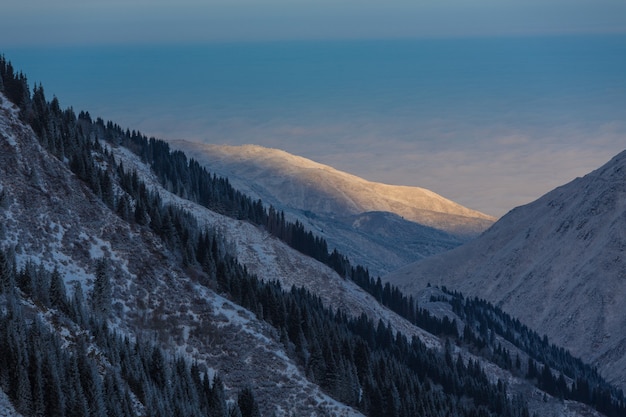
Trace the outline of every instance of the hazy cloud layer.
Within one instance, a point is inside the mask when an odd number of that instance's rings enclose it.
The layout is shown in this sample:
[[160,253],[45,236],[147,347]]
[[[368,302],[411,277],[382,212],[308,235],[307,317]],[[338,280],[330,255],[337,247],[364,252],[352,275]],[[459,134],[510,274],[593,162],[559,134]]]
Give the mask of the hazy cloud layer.
[[486,0],[471,2],[460,0],[439,1],[377,0],[298,0],[294,1],[274,0],[211,0],[207,1],[177,0],[80,1],[76,0],[9,0],[3,2],[0,29],[0,38],[5,45],[137,43],[156,42],[176,43],[230,40],[315,39],[402,37],[431,37],[576,33],[605,33],[626,31],[626,3],[616,0],[518,0],[504,1]]
[[184,116],[164,109],[162,114],[124,116],[119,117],[143,131],[164,138],[183,138],[212,143],[237,145],[251,143],[285,150],[374,181],[424,187],[469,207],[499,217],[514,207],[531,202],[552,189],[598,168],[619,152],[626,149],[626,120],[607,123],[573,123],[554,126],[533,125],[530,121],[521,119],[514,125],[499,126],[495,123],[482,126],[453,119],[428,121],[388,120],[375,116],[342,122],[318,119],[314,123],[301,120],[280,118],[258,121],[236,116],[219,120],[208,120],[202,116],[180,119]]
[[471,208],[499,216],[518,205],[528,203],[553,188],[599,167],[626,146],[626,37],[616,37],[457,41],[245,44],[184,47],[153,47],[19,48],[7,51],[7,57],[34,82],[42,82],[48,97],[56,95],[64,106],[71,106],[151,136],[167,139],[187,139],[220,144],[255,144],[283,149],[374,181],[425,187]]

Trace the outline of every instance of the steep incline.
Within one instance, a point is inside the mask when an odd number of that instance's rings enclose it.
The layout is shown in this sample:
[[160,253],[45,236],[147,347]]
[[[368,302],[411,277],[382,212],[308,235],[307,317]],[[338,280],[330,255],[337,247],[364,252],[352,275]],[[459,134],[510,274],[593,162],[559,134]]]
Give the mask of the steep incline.
[[[212,371],[220,371],[231,397],[239,388],[250,385],[254,387],[257,400],[265,415],[311,415],[356,416],[361,414],[329,397],[307,379],[304,371],[286,353],[278,332],[253,314],[198,283],[196,270],[179,268],[179,256],[167,249],[149,228],[123,221],[68,170],[67,163],[48,154],[38,143],[31,130],[18,121],[16,109],[0,95],[0,244],[3,248],[15,247],[19,264],[32,260],[50,269],[57,267],[69,284],[80,283],[88,294],[94,279],[95,260],[106,255],[111,261],[114,300],[110,323],[116,330],[130,336],[143,335],[171,352],[187,355]],[[135,168],[141,180],[158,193],[165,202],[183,207],[197,217],[200,224],[223,229],[239,259],[265,279],[277,279],[286,285],[302,285],[316,292],[325,304],[355,315],[362,313],[380,319],[408,335],[416,335],[431,347],[441,346],[439,339],[415,327],[383,307],[349,281],[339,277],[330,269],[296,252],[255,226],[221,216],[165,191],[147,166],[126,149],[105,147],[128,169]],[[529,398],[530,409],[542,415],[600,415],[584,405],[547,398],[526,381],[457,347],[452,348],[465,359],[479,360],[491,381],[504,380],[512,390]],[[112,160],[97,154],[103,169]]]
[[[278,280],[285,289],[292,286],[303,287],[320,297],[324,304],[335,309],[340,309],[353,316],[365,315],[376,320],[381,319],[383,323],[388,323],[395,331],[399,331],[410,337],[417,336],[426,346],[436,349],[442,349],[445,343],[439,338],[417,327],[380,304],[372,297],[351,281],[340,277],[331,269],[308,257],[301,254],[254,225],[216,214],[197,204],[176,196],[163,190],[159,185],[158,180],[146,165],[135,155],[123,147],[111,149],[117,159],[121,160],[125,167],[138,171],[142,179],[154,189],[158,189],[165,201],[184,208],[198,218],[200,224],[215,227],[227,236],[230,248],[250,271],[266,281]],[[454,351],[461,354],[466,360],[470,359],[479,361],[486,371],[490,379],[495,382],[499,379],[505,381],[514,393],[521,395],[527,400],[531,411],[546,416],[599,416],[598,412],[573,401],[562,401],[545,395],[536,388],[529,385],[527,380],[513,375],[481,357],[454,346]],[[430,306],[429,296],[421,293],[419,297],[421,305],[439,316],[438,305]],[[526,360],[526,355],[520,351],[521,356]],[[509,346],[513,353],[516,348]],[[433,289],[426,292],[431,295]]]
[[626,150],[594,172],[556,189],[530,204],[512,210],[479,238],[450,252],[415,263],[390,274],[384,278],[408,292],[415,292],[430,283],[440,285],[491,301],[541,333],[546,333],[552,341],[571,350],[573,354],[598,365],[601,372],[612,382],[626,388],[626,310],[624,303],[626,296]]
[[[33,132],[19,120],[17,109],[0,94],[0,247],[4,249],[14,247],[20,267],[29,260],[51,271],[56,267],[65,279],[68,290],[78,283],[88,295],[94,282],[96,260],[105,257],[110,259],[113,293],[112,326],[133,338],[137,335],[162,343],[162,347],[172,353],[184,354],[211,370],[220,372],[231,396],[244,386],[254,386],[257,400],[264,415],[314,415],[357,416],[361,414],[334,400],[308,380],[304,372],[286,353],[274,329],[253,314],[201,285],[195,280],[192,271],[182,271],[176,258],[149,229],[125,222],[105,205],[92,191],[69,170],[66,164],[47,153],[39,144]],[[164,199],[169,194],[161,189]]]
[[417,260],[452,248],[482,232],[494,222],[495,218],[464,207],[423,188],[390,185],[370,182],[358,177],[280,150],[264,148],[256,145],[234,146],[207,145],[185,141],[171,141],[172,145],[207,166],[210,171],[229,178],[235,188],[278,208],[300,221],[328,241],[331,248],[336,247],[356,262],[368,266],[373,273],[383,273]]

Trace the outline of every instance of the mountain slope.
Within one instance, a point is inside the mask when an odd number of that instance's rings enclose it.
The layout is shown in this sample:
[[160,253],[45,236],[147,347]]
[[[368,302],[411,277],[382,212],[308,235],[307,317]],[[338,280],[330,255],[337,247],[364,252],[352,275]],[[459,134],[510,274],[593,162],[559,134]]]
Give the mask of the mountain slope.
[[[263,415],[303,415],[360,416],[359,412],[329,396],[310,380],[307,370],[296,362],[280,331],[259,318],[264,314],[243,308],[202,283],[201,271],[194,268],[182,269],[178,254],[148,228],[128,222],[110,208],[68,169],[68,165],[46,152],[40,145],[30,129],[20,122],[17,110],[2,97],[0,112],[0,193],[3,199],[0,214],[2,249],[15,250],[18,269],[30,262],[59,272],[68,288],[81,287],[84,294],[94,294],[98,259],[108,258],[112,288],[112,308],[108,318],[109,326],[130,339],[150,340],[162,347],[170,355],[182,355],[189,361],[197,362],[211,373],[218,372],[224,381],[227,395],[232,399],[241,388],[252,386]],[[102,168],[109,172],[114,159],[137,172],[140,180],[160,195],[165,204],[184,208],[198,218],[198,228],[213,226],[227,230],[228,250],[241,254],[242,260],[268,280],[279,280],[285,285],[302,285],[315,290],[322,301],[333,309],[341,308],[349,315],[363,314],[403,332],[406,337],[417,336],[427,348],[441,349],[439,339],[385,309],[369,295],[325,266],[295,251],[257,227],[248,223],[226,218],[170,193],[160,186],[151,170],[127,149],[104,144],[103,152],[95,154]],[[74,334],[84,333],[85,329],[68,329],[58,324],[67,321],[59,313],[23,299],[31,314],[44,316],[46,327],[57,330],[67,349],[74,349],[77,344]],[[507,378],[527,390],[538,391],[525,381],[499,370],[491,370],[488,383],[495,384],[499,378]],[[581,408],[579,404],[550,405],[556,410]],[[4,295],[0,292],[0,319],[6,311]],[[136,404],[139,414],[145,406]],[[488,366],[487,361],[470,357]],[[467,352],[456,352],[468,359]],[[334,324],[329,321],[324,329]]]
[[365,265],[376,274],[388,271],[408,263],[454,247],[483,231],[494,222],[494,218],[464,207],[423,188],[390,185],[371,182],[318,163],[278,150],[253,145],[237,146],[208,145],[184,141],[171,141],[172,146],[180,149],[215,172],[228,178],[237,189],[274,206],[300,221],[359,264]]
[[[588,407],[572,401],[560,401],[543,393],[517,371],[509,371],[484,357],[442,341],[385,308],[350,281],[270,236],[263,226],[227,218],[169,192],[141,157],[118,145],[131,138],[115,126],[60,110],[54,100],[45,105],[41,89],[36,87],[32,105],[37,111],[32,123],[38,130],[46,121],[40,139],[21,121],[16,108],[0,95],[0,250],[0,324],[2,348],[17,334],[6,325],[7,312],[12,313],[19,302],[50,331],[56,333],[57,347],[79,354],[79,340],[92,344],[96,330],[104,341],[106,327],[131,340],[144,340],[143,349],[157,343],[170,355],[178,355],[222,376],[230,399],[243,387],[253,386],[263,415],[360,415],[353,409],[333,399],[340,395],[373,415],[392,414],[381,411],[398,407],[408,408],[419,398],[424,406],[458,415],[476,415],[475,404],[487,415],[509,407],[513,416],[524,415],[524,403],[541,415],[600,415]],[[68,321],[53,270],[73,289],[72,303],[85,301],[84,308],[93,310],[101,257],[108,260],[112,292],[106,325],[86,330]],[[300,291],[282,293],[275,284],[258,282],[237,264],[237,257],[266,280],[305,286],[315,292],[311,297]],[[6,379],[6,370],[21,361],[0,367],[0,387],[19,401],[19,405],[28,404],[28,395],[21,397],[5,386],[19,387],[20,378]],[[39,283],[30,282],[20,268],[31,262],[30,271],[50,270]],[[148,391],[133,389],[137,415],[154,404],[142,398]],[[339,374],[357,377],[340,386],[329,385]],[[97,368],[107,374],[116,363],[100,359]],[[350,330],[347,317],[363,313],[370,318],[351,321],[358,331]],[[5,262],[5,253],[15,255],[18,271]],[[203,229],[215,238],[212,245],[204,245]],[[89,345],[89,356],[101,357],[97,346]],[[153,159],[170,157],[151,148]],[[13,348],[9,353],[16,357],[22,350]],[[308,336],[305,347],[301,347],[304,331]],[[34,320],[26,320],[21,326],[31,327]],[[29,111],[29,102],[24,103],[20,111]],[[369,403],[357,403],[359,397],[368,398]],[[417,390],[406,396],[409,385]],[[159,356],[151,356],[158,368]],[[79,288],[89,296],[84,301]],[[409,345],[407,336],[417,336]],[[403,355],[413,361],[400,362]],[[322,312],[321,303],[331,308]]]
[[567,348],[575,354],[597,365],[608,380],[626,389],[626,309],[623,304],[626,294],[626,150],[598,170],[554,190],[532,203],[512,210],[479,238],[450,252],[412,264],[388,275],[384,278],[409,293],[417,291],[428,283],[440,285],[491,301],[533,328],[549,336],[551,341]]
[[[30,262],[61,273],[68,289],[80,284],[87,295],[93,288],[97,259],[109,259],[113,292],[111,323],[114,328],[132,338],[143,337],[159,341],[169,354],[182,353],[213,371],[221,372],[231,398],[240,389],[251,384],[260,387],[269,382],[285,384],[277,396],[274,386],[255,390],[263,415],[275,412],[279,415],[310,415],[321,414],[357,416],[361,414],[334,400],[309,381],[303,371],[286,353],[274,330],[255,315],[199,284],[195,275],[178,267],[177,255],[163,245],[162,241],[148,229],[132,225],[122,219],[69,170],[67,165],[52,156],[41,147],[30,128],[24,126],[18,117],[18,110],[0,93],[0,248],[14,247],[19,268]],[[102,158],[101,163],[105,168],[108,162]],[[241,366],[252,362],[256,366]]]
[[[213,214],[197,204],[179,198],[175,196],[170,196],[172,202],[192,212],[200,219],[210,224],[217,224],[219,229],[224,231],[238,258],[253,272],[263,279],[280,281],[284,287],[295,286],[302,286],[320,297],[324,303],[334,309],[340,309],[354,316],[363,314],[375,320],[379,319],[390,324],[391,328],[406,335],[416,336],[425,344],[436,349],[442,349],[444,342],[412,324],[407,320],[383,307],[370,295],[366,293],[349,280],[340,277],[331,269],[294,251],[286,245],[270,236],[267,232],[248,223]],[[467,351],[466,348],[455,348],[456,352],[469,359],[477,360],[489,370],[488,375],[492,378],[501,378],[513,387],[515,392],[525,396],[530,395],[528,382],[492,363]],[[555,403],[540,405],[541,401],[534,401],[545,395],[534,392],[530,401],[531,407],[542,415],[556,415],[586,413],[591,411],[571,401],[566,402],[565,408],[555,407]],[[451,311],[439,302],[431,302],[430,298],[440,294],[430,289],[417,295],[417,300],[422,308],[426,308],[437,317],[447,316],[459,320]],[[142,178],[153,178],[149,183],[158,184],[157,180],[138,159],[123,148],[113,149],[114,153],[127,154],[123,165],[135,168],[142,172]],[[526,361],[527,354],[518,350],[497,336],[498,343],[504,343],[513,355],[518,354]],[[458,325],[462,329],[463,323],[459,321]]]

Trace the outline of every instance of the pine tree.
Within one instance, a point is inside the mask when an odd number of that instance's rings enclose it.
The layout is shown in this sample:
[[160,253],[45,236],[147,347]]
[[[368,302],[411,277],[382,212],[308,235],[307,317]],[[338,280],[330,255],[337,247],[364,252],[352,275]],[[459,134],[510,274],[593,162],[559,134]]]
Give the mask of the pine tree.
[[91,300],[92,308],[95,313],[106,317],[110,311],[112,300],[112,288],[110,278],[110,269],[107,260],[103,259],[97,260],[96,269],[96,275],[91,296]]
[[81,324],[84,322],[86,315],[84,305],[84,297],[82,289],[80,282],[74,282],[74,289],[72,299],[70,304],[70,308],[73,319],[76,323]]
[[55,268],[52,274],[50,279],[49,296],[51,307],[56,308],[64,313],[68,313],[68,306],[65,285],[59,271]]
[[69,364],[69,370],[66,381],[64,381],[65,385],[69,387],[69,394],[67,403],[67,415],[72,416],[83,416],[89,414],[89,408],[81,382],[78,364],[77,355],[73,355],[70,359]]
[[142,225],[142,226],[147,224],[149,220],[148,215],[145,209],[141,199],[137,199],[135,206],[134,215],[134,220],[137,224]]
[[7,293],[13,291],[15,286],[15,278],[14,271],[8,258],[4,251],[0,250],[0,293]]
[[54,352],[50,351],[51,355],[44,355],[43,374],[43,379],[45,388],[44,393],[44,400],[46,416],[53,417],[64,417],[66,406],[66,399],[62,387],[61,378],[59,374],[58,364],[60,363],[57,356]]
[[131,208],[130,201],[127,195],[125,194],[118,199],[116,213],[123,219],[128,221],[130,218],[130,214]]
[[253,393],[251,388],[245,387],[239,394],[237,403],[241,412],[241,417],[260,417],[260,412]]
[[148,371],[151,378],[154,383],[160,388],[164,388],[167,380],[168,380],[168,375],[165,358],[164,359],[163,353],[158,347],[154,347],[149,361],[148,367]]
[[17,284],[21,290],[27,297],[31,297],[35,288],[35,284],[32,276],[31,271],[33,267],[32,263],[27,262],[25,266],[21,269],[16,278]]
[[16,398],[16,404],[19,411],[24,414],[28,415],[32,409],[31,385],[28,376],[29,359],[28,354],[28,349],[26,337],[26,329],[20,325],[15,326],[15,331],[18,332],[15,339],[18,349],[15,353],[14,364],[15,368],[15,377],[13,382],[15,387],[14,399]]
[[110,208],[115,208],[115,194],[113,188],[113,183],[110,175],[108,171],[104,171],[100,177],[100,183],[101,195],[102,199],[106,205]]
[[[208,395],[209,405],[210,410],[208,415],[211,417],[222,417],[227,415],[228,410],[225,393],[224,392],[224,386],[222,381],[218,374],[214,375],[212,386]],[[208,383],[209,375],[205,375],[204,380],[206,385]]]

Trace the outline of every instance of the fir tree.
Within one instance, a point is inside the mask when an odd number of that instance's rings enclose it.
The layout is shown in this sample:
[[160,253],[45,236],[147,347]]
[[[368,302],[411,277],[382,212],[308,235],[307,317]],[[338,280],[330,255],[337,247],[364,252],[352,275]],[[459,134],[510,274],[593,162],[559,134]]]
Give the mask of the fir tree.
[[96,262],[96,274],[91,297],[92,308],[95,313],[106,317],[110,311],[112,300],[112,289],[110,277],[110,268],[107,260],[103,258]]
[[49,296],[51,307],[58,309],[64,313],[68,313],[68,304],[65,285],[59,271],[55,268],[52,274],[50,279]]
[[9,260],[5,254],[4,251],[0,250],[0,293],[7,293],[13,291],[15,286],[15,280],[14,271]]
[[252,388],[246,387],[239,393],[237,401],[238,406],[242,417],[260,417],[260,412],[253,393]]

